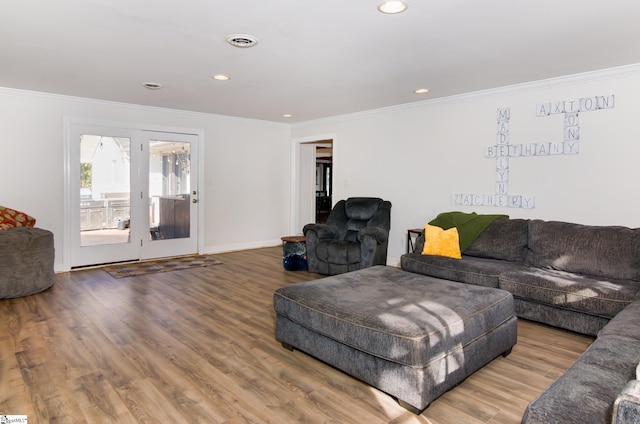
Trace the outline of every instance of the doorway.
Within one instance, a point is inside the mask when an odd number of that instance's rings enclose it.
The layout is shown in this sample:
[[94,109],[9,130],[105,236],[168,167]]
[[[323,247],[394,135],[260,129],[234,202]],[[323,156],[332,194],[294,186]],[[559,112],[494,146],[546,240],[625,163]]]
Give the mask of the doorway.
[[79,124],[70,124],[66,143],[68,171],[66,177],[65,216],[70,217],[65,222],[70,242],[68,268],[198,253],[198,135]]
[[315,192],[316,198],[315,219],[315,223],[326,223],[327,219],[332,207],[333,177],[332,179],[333,167],[333,140],[329,140],[325,143],[316,143],[316,158],[315,162],[316,168],[316,183]]
[[325,223],[332,206],[333,195],[335,136],[330,136],[293,139],[292,160],[292,219],[291,230],[292,234],[301,234],[304,225],[314,222]]

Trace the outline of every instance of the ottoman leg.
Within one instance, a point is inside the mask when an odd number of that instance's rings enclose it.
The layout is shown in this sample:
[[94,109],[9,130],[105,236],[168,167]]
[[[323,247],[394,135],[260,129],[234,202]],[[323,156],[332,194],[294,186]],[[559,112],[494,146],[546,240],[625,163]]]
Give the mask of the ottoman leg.
[[399,405],[404,408],[408,410],[410,412],[416,415],[420,415],[424,410],[425,409],[419,409],[399,399],[396,399]]
[[284,348],[290,351],[293,351],[294,349],[295,348],[291,345],[287,343],[283,342],[281,342],[281,343],[283,347]]
[[506,357],[512,352],[512,348],[509,348],[509,349],[502,353],[503,358],[504,357]]

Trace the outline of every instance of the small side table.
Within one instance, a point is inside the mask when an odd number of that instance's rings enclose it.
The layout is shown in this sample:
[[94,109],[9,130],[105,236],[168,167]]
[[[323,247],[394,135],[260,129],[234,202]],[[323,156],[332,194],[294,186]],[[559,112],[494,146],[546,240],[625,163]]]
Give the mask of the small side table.
[[419,229],[408,229],[407,232],[407,244],[406,249],[407,253],[414,253],[415,251],[414,238],[416,238],[421,234],[423,230],[422,228],[417,228]]
[[303,236],[286,236],[281,238],[283,245],[283,265],[285,270],[290,271],[298,271],[307,270],[306,247],[306,238]]

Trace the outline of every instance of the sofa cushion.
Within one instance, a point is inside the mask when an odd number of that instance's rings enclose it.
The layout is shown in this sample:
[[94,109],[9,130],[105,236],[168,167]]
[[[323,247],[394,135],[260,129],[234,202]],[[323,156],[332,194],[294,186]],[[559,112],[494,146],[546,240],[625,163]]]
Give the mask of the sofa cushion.
[[516,315],[520,318],[543,323],[575,332],[591,336],[597,336],[598,332],[610,322],[610,317],[604,317],[587,313],[583,313],[546,304],[519,298],[514,298],[514,304]]
[[626,337],[640,341],[640,325],[637,324],[640,322],[640,301],[635,301],[628,306],[615,316],[598,334],[598,336],[611,335],[616,335]]
[[590,226],[578,224],[553,221],[547,222],[539,220],[530,220],[529,225],[529,234],[528,251],[526,257],[526,263],[531,266],[590,275],[598,277],[640,281],[640,230],[617,226]]
[[524,265],[518,264],[514,262],[472,257],[463,255],[461,260],[438,256],[424,255],[417,253],[411,253],[401,256],[401,268],[406,271],[449,280],[470,284],[496,288],[498,287],[498,277],[502,272],[526,269]]
[[614,401],[627,382],[635,377],[635,368],[640,359],[640,342],[615,336],[605,336],[597,339],[571,367],[534,401],[529,404],[522,420],[522,424],[563,424],[610,423]]
[[360,262],[361,250],[360,243],[354,241],[332,240],[321,240],[318,244],[316,251],[317,257],[319,260],[335,264],[356,264]]
[[634,301],[640,290],[640,284],[634,281],[593,278],[588,276],[569,273],[561,271],[532,268],[507,272],[502,273],[499,277],[499,287],[511,292],[515,297],[570,310],[608,317],[613,317]]
[[499,219],[492,222],[463,253],[469,256],[518,262],[524,262],[528,240],[528,220],[522,219]]

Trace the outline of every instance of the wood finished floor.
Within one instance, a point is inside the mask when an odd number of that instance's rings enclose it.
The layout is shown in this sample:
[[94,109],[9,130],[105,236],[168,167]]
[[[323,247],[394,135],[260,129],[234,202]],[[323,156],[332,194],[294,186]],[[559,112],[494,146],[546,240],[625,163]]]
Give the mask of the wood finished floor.
[[320,277],[306,272],[286,272],[281,267],[281,248],[269,248],[215,255],[224,265],[119,279],[115,279],[99,268],[58,274],[55,287],[45,292],[24,298],[0,300],[0,414],[28,415],[29,423],[291,423],[519,423],[526,405],[564,371],[592,343],[592,338],[521,320],[518,325],[518,342],[510,356],[498,358],[431,404],[420,417],[401,408],[392,398],[300,352],[287,351],[274,339],[275,319],[271,296],[277,287]]

